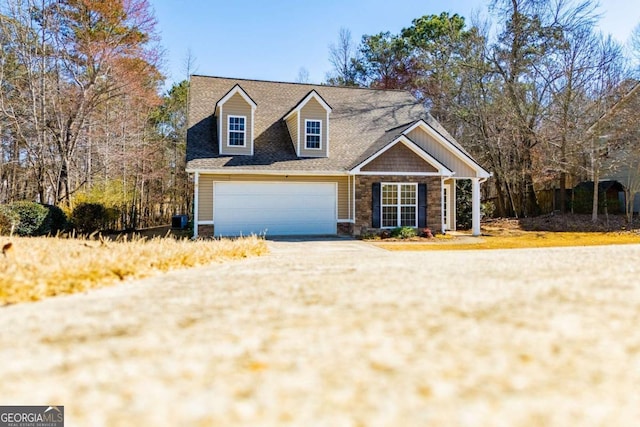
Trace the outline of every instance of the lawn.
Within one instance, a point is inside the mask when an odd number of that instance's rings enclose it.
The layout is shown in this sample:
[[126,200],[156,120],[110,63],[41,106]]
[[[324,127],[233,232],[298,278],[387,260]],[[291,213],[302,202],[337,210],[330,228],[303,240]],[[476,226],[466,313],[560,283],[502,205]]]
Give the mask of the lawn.
[[437,236],[432,240],[406,241],[375,241],[374,245],[388,250],[403,251],[450,250],[508,249],[578,246],[588,246],[630,244],[640,244],[640,234],[636,232],[550,232],[538,231],[498,232],[494,231],[490,234],[484,234],[479,237],[471,237],[466,235],[448,236]]
[[0,246],[5,248],[0,256],[0,305],[39,300],[48,297],[85,291],[94,288],[111,285],[126,280],[146,277],[175,269],[185,268],[264,254],[267,250],[266,242],[254,236],[235,240],[204,240],[192,241],[187,239],[163,238],[126,238],[118,241],[44,237],[34,238],[5,237],[0,236]]

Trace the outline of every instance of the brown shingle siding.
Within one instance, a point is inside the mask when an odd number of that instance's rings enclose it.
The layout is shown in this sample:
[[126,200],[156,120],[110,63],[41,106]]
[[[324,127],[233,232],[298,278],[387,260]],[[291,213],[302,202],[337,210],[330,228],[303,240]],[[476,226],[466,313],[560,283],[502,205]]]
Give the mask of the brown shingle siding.
[[380,155],[364,166],[361,170],[367,172],[437,172],[436,168],[427,163],[410,149],[401,143],[396,143],[395,145]]

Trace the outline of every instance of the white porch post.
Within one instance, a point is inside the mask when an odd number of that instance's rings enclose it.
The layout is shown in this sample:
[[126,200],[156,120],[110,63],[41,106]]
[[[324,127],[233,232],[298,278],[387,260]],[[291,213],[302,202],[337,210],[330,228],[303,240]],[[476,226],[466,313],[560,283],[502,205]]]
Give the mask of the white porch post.
[[472,178],[472,232],[473,236],[480,236],[481,233],[480,228],[480,178]]
[[199,199],[199,172],[195,172],[194,179],[194,200],[193,207],[194,211],[193,216],[193,237],[197,239],[198,233],[198,221]]
[[445,179],[443,176],[441,179],[441,233],[444,234],[446,233],[445,222],[446,222],[445,215],[445,202],[448,203],[449,201],[445,201],[445,196],[444,198],[445,192]]

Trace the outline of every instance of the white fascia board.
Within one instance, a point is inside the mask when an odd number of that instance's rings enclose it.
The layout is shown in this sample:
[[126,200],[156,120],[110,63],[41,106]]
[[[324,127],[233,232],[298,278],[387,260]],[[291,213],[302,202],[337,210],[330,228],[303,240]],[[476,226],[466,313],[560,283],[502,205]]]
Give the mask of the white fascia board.
[[326,110],[328,115],[332,110],[332,109],[322,98],[315,90],[312,90],[305,98],[298,103],[294,109],[290,111],[287,115],[283,117],[283,120],[287,120],[290,117],[295,113],[299,113],[302,108],[308,103],[310,99],[314,98],[318,102],[320,103],[322,107]]
[[197,173],[201,175],[268,175],[303,176],[347,176],[351,174],[347,171],[296,171],[278,170],[274,171],[268,170],[230,170],[218,169],[214,170],[200,169],[186,169],[186,173]]
[[244,90],[239,84],[236,84],[227,94],[216,103],[216,106],[220,105],[221,106],[236,94],[240,94],[240,95],[254,110],[257,106],[257,105]]
[[402,133],[407,136],[410,132],[419,127],[443,145],[457,157],[471,168],[474,169],[480,178],[487,178],[492,176],[492,174],[485,170],[473,159],[458,147],[453,144],[445,138],[438,132],[421,119]]
[[328,113],[332,112],[332,109],[324,100],[315,90],[312,90],[303,101],[302,105],[306,104],[311,98],[317,99],[315,100],[320,103],[327,112]]
[[288,120],[294,113],[298,113],[299,111],[299,109],[297,108],[295,108],[291,110],[287,115],[283,117],[283,120]]
[[383,176],[428,176],[445,177],[449,177],[453,175],[444,175],[439,172],[374,172],[366,172],[359,172],[356,174],[364,176],[368,175]]
[[599,123],[612,114],[624,103],[632,96],[634,92],[640,88],[640,81],[638,81],[631,90],[630,90],[618,101],[604,113],[587,129],[587,134],[592,135],[596,128]]
[[391,175],[413,175],[411,174],[430,176],[453,176],[454,172],[450,170],[426,152],[406,136],[405,135],[401,135],[364,161],[352,169],[351,172],[355,174],[367,174],[366,172],[362,172],[361,169],[375,159],[397,144],[398,142],[403,144],[426,162],[437,169],[437,173],[430,172],[414,173],[395,172],[381,173],[378,172],[370,174],[378,174],[382,175],[386,174]]

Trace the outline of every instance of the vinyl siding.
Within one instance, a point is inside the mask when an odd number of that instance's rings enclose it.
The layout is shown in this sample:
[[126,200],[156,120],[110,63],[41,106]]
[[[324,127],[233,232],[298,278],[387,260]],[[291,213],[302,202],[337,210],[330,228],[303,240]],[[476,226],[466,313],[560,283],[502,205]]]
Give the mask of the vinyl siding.
[[407,135],[413,141],[425,148],[430,155],[444,165],[450,170],[455,172],[456,178],[468,178],[477,177],[475,170],[469,166],[463,161],[455,154],[442,144],[437,141],[423,130],[419,128],[416,128]]
[[438,172],[436,168],[421,158],[401,142],[399,142],[366,165],[360,170],[370,172]]
[[199,220],[204,221],[211,220],[213,216],[213,192],[214,182],[228,181],[241,182],[312,182],[337,183],[337,200],[338,220],[347,220],[351,219],[350,210],[351,204],[349,198],[350,192],[347,176],[293,176],[263,175],[256,175],[248,174],[246,175],[200,175],[199,182]]
[[297,154],[298,131],[298,123],[297,119],[299,114],[296,112],[289,117],[286,121],[286,123],[292,142],[294,149]]
[[200,175],[199,180],[199,184],[198,189],[199,193],[198,216],[199,221],[209,221],[213,220],[213,181],[209,175]]
[[[232,155],[251,155],[253,139],[251,132],[252,128],[252,109],[251,105],[246,102],[238,92],[222,105],[222,110],[221,135],[219,135],[219,141],[221,144],[221,154]],[[245,116],[245,147],[227,146],[228,130],[228,115],[237,116]]]
[[[299,130],[301,138],[300,143],[300,157],[328,157],[327,148],[327,112],[324,108],[315,98],[311,98],[300,110],[300,130]],[[319,120],[322,122],[321,127],[321,150],[310,149],[306,149],[305,134],[305,120]]]

